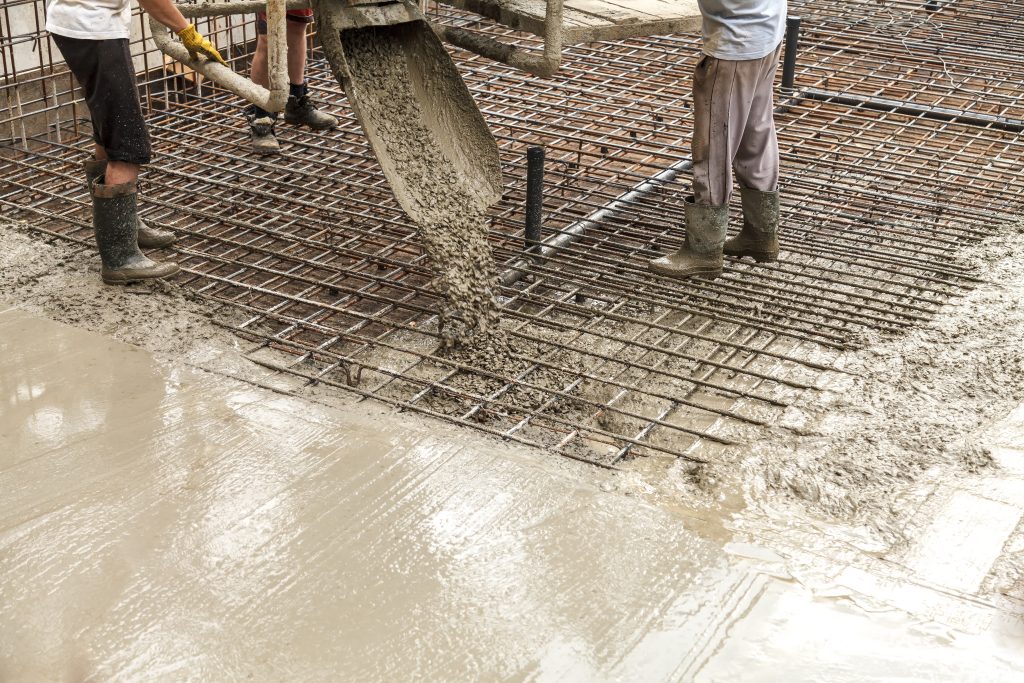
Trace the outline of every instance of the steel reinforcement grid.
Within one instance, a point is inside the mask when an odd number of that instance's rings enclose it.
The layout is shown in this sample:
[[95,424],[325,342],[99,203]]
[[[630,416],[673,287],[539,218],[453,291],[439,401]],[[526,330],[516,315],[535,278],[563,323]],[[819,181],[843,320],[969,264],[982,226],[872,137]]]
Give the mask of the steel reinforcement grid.
[[[239,99],[163,60],[141,30],[132,44],[158,160],[144,173],[142,211],[146,221],[175,230],[182,239],[168,255],[184,267],[174,283],[235,312],[221,320],[252,344],[252,361],[363,398],[373,398],[606,466],[643,453],[706,460],[718,446],[758,438],[793,401],[827,381],[844,349],[861,342],[867,332],[896,333],[924,322],[983,277],[955,258],[959,249],[996,233],[1022,210],[1024,5],[980,0],[948,2],[791,2],[802,23],[794,88],[777,92],[777,120],[783,164],[782,259],[769,266],[729,259],[722,279],[679,283],[649,276],[645,262],[682,242],[682,198],[689,192],[690,77],[701,46],[696,34],[571,46],[560,75],[542,80],[455,50],[456,60],[499,142],[505,171],[506,196],[493,211],[492,244],[504,271],[500,299],[517,358],[514,367],[470,367],[440,355],[430,268],[412,224],[401,212],[319,51],[312,47],[309,80],[318,100],[343,121],[339,129],[321,134],[279,125],[283,154],[269,159],[251,155]],[[14,32],[11,11],[25,5],[40,13],[42,2],[4,2],[0,22],[4,75],[0,94],[0,211],[46,234],[90,244],[90,207],[78,168],[90,145],[87,113],[39,23]],[[546,151],[543,238],[561,244],[542,258],[523,258],[526,149],[540,144]],[[251,18],[235,17],[200,24],[243,70],[255,36]],[[434,7],[431,16],[529,46],[537,41],[452,10]],[[12,63],[27,44],[34,63]]]

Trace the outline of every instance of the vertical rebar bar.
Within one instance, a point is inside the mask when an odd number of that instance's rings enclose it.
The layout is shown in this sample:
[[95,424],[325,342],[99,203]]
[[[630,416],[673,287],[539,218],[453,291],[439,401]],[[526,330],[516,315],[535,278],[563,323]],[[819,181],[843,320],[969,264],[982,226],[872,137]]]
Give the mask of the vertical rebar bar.
[[541,146],[530,146],[527,151],[526,203],[525,220],[525,249],[534,251],[541,240],[541,234],[543,215],[543,196],[545,149]]
[[788,16],[786,20],[786,29],[783,68],[782,82],[781,86],[784,91],[792,92],[794,88],[796,61],[800,30],[801,18],[797,16]]

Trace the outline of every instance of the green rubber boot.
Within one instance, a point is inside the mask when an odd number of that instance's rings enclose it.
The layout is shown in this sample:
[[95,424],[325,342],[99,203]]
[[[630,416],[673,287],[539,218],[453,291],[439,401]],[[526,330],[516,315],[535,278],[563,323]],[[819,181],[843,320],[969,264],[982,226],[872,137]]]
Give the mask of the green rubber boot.
[[779,251],[778,231],[779,215],[779,192],[765,192],[741,187],[741,195],[744,223],[739,234],[725,242],[724,253],[731,256],[739,257],[750,256],[758,262],[777,262]]
[[[162,248],[172,245],[176,240],[176,236],[171,232],[150,227],[138,217],[138,245],[143,248]],[[87,181],[87,188],[91,188],[92,183],[105,174],[107,160],[89,160],[82,163]]]
[[676,253],[658,258],[649,263],[650,270],[658,275],[675,278],[690,278],[713,279],[722,275],[723,263],[723,247],[728,219],[728,207],[696,204],[692,196],[685,199],[686,237],[684,244]]
[[136,281],[167,277],[175,274],[180,270],[176,264],[155,262],[146,257],[138,248],[138,220],[136,208],[136,183],[132,182],[115,185],[104,185],[101,177],[93,182],[90,188],[93,202],[93,222],[95,235],[102,262],[102,280],[108,284],[125,284]]

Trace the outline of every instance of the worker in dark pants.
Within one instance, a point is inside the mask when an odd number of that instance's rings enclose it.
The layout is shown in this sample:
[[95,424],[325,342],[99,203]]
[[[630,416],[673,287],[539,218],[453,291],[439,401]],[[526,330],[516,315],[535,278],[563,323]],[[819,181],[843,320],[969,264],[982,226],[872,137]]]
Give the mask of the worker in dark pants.
[[[150,162],[151,147],[142,111],[129,44],[131,9],[129,0],[48,0],[46,7],[46,25],[65,61],[83,89],[93,125],[94,159],[84,163],[87,182],[92,199],[94,232],[102,262],[102,280],[111,285],[171,276],[180,270],[176,264],[155,262],[146,257],[138,247],[165,247],[174,242],[173,233],[152,228],[141,221],[137,211],[137,182],[140,166]],[[194,59],[199,55],[225,63],[216,49],[188,23],[170,0],[139,0],[140,5],[161,23],[175,31]]]
[[[305,79],[307,30],[314,18],[312,8],[304,8],[286,11],[287,68],[289,79],[289,94],[284,113],[285,122],[295,125],[305,125],[314,130],[326,130],[336,128],[339,122],[334,116],[318,111],[316,104],[309,96]],[[262,155],[276,154],[280,152],[280,146],[275,134],[276,114],[252,104],[245,112],[250,128],[253,151]],[[265,87],[269,87],[267,24],[265,13],[258,13],[257,18],[257,43],[251,66],[251,77],[254,82]]]
[[[787,0],[697,0],[703,17],[703,55],[696,67],[693,86],[694,126],[692,145],[693,175],[693,195],[685,199],[686,238],[681,250],[650,262],[652,272],[673,278],[717,278],[723,271],[723,254],[752,257],[760,263],[778,260],[779,176],[779,152],[774,120],[773,83],[785,30]],[[728,204],[732,191],[732,173],[739,181],[744,223],[739,235],[727,241]]]

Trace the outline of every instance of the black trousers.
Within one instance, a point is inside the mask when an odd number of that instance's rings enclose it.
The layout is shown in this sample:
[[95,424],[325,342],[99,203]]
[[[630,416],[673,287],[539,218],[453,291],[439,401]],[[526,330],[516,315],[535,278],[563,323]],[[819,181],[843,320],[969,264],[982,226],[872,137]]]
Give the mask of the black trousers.
[[83,89],[93,125],[94,139],[106,152],[108,159],[137,164],[148,164],[151,159],[151,145],[141,107],[136,78],[127,39],[92,40],[71,38],[54,34],[53,38],[65,61]]

